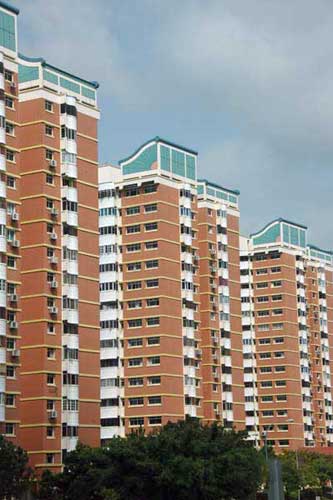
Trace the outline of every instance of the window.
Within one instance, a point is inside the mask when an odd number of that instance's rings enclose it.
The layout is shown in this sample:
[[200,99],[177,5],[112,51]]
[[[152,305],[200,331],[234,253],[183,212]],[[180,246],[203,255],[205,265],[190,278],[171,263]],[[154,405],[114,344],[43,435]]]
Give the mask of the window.
[[148,404],[151,405],[158,405],[162,404],[162,400],[161,396],[152,396],[148,398]]
[[282,295],[280,294],[278,295],[273,295],[272,297],[272,301],[281,301],[282,299]]
[[46,175],[46,183],[50,185],[53,185],[54,183],[54,176],[52,174],[48,173]]
[[154,269],[159,267],[159,263],[158,260],[150,260],[146,262],[146,269]]
[[76,140],[76,131],[67,127],[64,125],[62,125],[61,128],[61,138],[66,138],[69,140]]
[[272,372],[272,368],[268,366],[264,367],[260,367],[260,373],[268,373]]
[[271,273],[277,273],[281,272],[281,267],[272,267],[271,269]]
[[282,281],[280,280],[276,280],[278,281],[273,281],[271,285],[273,286],[271,287],[281,287],[282,285]]
[[134,206],[136,207],[130,207],[126,209],[126,215],[132,215],[139,214],[140,212],[140,207],[138,206]]
[[44,105],[45,110],[49,112],[53,112],[53,103],[47,100],[45,100]]
[[16,372],[15,367],[11,365],[7,365],[6,368],[6,374],[7,378],[15,378],[16,376]]
[[269,297],[267,296],[259,296],[258,298],[257,296],[257,301],[258,303],[267,302],[269,301]]
[[268,272],[267,268],[262,268],[264,269],[257,269],[256,271],[256,275],[263,275],[268,273]]
[[47,400],[47,402],[46,406],[48,411],[53,411],[55,408],[55,401],[53,400]]
[[134,339],[129,339],[128,342],[128,346],[131,347],[141,347],[143,344],[143,339],[141,338],[136,338]]
[[273,386],[273,385],[272,381],[265,381],[261,382],[261,387],[264,388],[269,388]]
[[260,282],[262,283],[257,283],[257,288],[260,289],[267,288],[268,286],[268,282]]
[[113,418],[105,418],[101,419],[101,426],[104,427],[116,427],[120,425],[120,421],[119,417],[115,417]]
[[12,189],[16,189],[16,180],[15,178],[11,176],[7,176],[7,187],[11,188]]
[[161,377],[159,376],[150,376],[152,377],[148,377],[148,385],[160,385],[161,383]]
[[6,423],[5,426],[5,435],[7,435],[11,436],[15,435],[15,424],[11,423]]
[[142,319],[131,319],[133,320],[128,320],[128,328],[137,328],[142,326]]
[[274,411],[272,410],[266,410],[262,411],[262,416],[265,417],[269,417],[274,416]]
[[152,417],[148,417],[149,425],[161,425],[162,423],[162,417],[160,416],[150,416]]
[[286,370],[285,366],[276,366],[275,368],[275,372],[285,372]]
[[136,281],[132,282],[129,282],[127,285],[127,289],[130,290],[140,289],[141,287],[141,281]]
[[276,396],[276,401],[287,401],[287,395],[279,394],[277,395]]
[[52,160],[53,158],[53,151],[52,151],[48,149],[46,149],[45,154],[46,161],[47,160]]
[[137,397],[135,398],[129,398],[129,406],[143,406],[144,402],[144,398],[142,397]]
[[14,109],[14,99],[8,96],[5,96],[5,105],[7,108]]
[[275,386],[278,387],[286,387],[286,381],[284,380],[278,380],[275,382]]
[[133,417],[129,419],[129,424],[131,427],[136,426],[143,426],[144,424],[144,418],[142,417]]
[[52,137],[54,136],[54,127],[53,127],[50,125],[46,124],[45,127],[45,135]]
[[48,426],[47,426],[46,430],[46,434],[47,438],[54,438],[55,434],[55,430],[54,427]]
[[143,378],[141,377],[137,377],[133,378],[129,378],[129,386],[143,386]]
[[157,204],[155,203],[153,204],[145,205],[144,207],[145,213],[148,213],[157,211]]
[[160,363],[160,356],[151,356],[153,357],[148,357],[147,361],[147,365],[159,365]]
[[130,358],[128,361],[128,366],[130,367],[134,367],[143,366],[143,358]]
[[46,463],[49,464],[53,464],[55,461],[55,455],[52,453],[47,453],[46,456]]
[[47,358],[50,359],[55,359],[56,357],[56,350],[53,348],[47,348]]
[[159,286],[159,280],[157,279],[150,279],[152,280],[147,280],[146,283],[146,287],[149,288],[155,288]]
[[283,310],[281,309],[273,309],[272,314],[275,315],[281,315],[283,314]]
[[138,243],[134,244],[127,245],[126,249],[128,253],[132,252],[136,252],[140,251],[141,247],[142,246]]
[[55,383],[55,375],[53,374],[48,373],[47,376],[47,384],[50,385],[54,385]]
[[141,262],[134,262],[136,263],[131,263],[127,265],[127,270],[130,271],[140,271],[141,269]]
[[6,121],[6,132],[8,135],[15,136],[15,128],[14,124],[10,123],[11,122]]
[[158,326],[160,323],[160,318],[158,317],[150,317],[152,318],[147,318],[147,326]]
[[11,407],[15,406],[15,395],[13,394],[6,394],[5,398],[5,402],[6,406],[11,406]]
[[138,224],[136,225],[128,226],[126,229],[126,233],[129,234],[131,234],[140,232],[140,225]]
[[142,301],[140,300],[131,300],[133,301],[128,301],[127,306],[128,304],[128,309],[138,309],[142,307]]
[[156,231],[158,228],[158,223],[156,222],[153,222],[145,224],[145,230],[146,232],[151,231]]
[[124,192],[124,196],[127,197],[135,196],[139,195],[139,190],[137,186],[128,186],[125,190]]
[[262,396],[261,399],[261,401],[265,403],[268,402],[272,402],[273,400],[273,396],[267,395],[266,396]]
[[153,183],[149,184],[148,184],[144,186],[143,191],[144,194],[152,193],[157,191],[157,185],[156,185]]
[[155,307],[159,306],[159,298],[151,298],[146,300],[146,306],[149,307]]
[[258,318],[259,317],[269,316],[269,312],[270,314],[269,310],[261,310],[263,311],[258,311],[257,314]]
[[10,71],[6,69],[4,73],[4,76],[5,80],[9,82],[13,82],[13,73]]
[[156,241],[148,241],[150,242],[146,242],[145,245],[146,250],[150,250],[157,249],[158,247],[158,242]]
[[156,337],[148,337],[147,342],[148,346],[157,345],[161,344],[160,343],[160,337],[154,336]]
[[283,343],[284,343],[284,337],[277,337],[274,339],[274,343],[278,344]]
[[11,150],[7,148],[6,151],[6,160],[10,162],[15,162],[15,155],[14,151]]
[[12,256],[7,256],[7,264],[8,268],[16,269],[14,268],[16,268],[16,258]]

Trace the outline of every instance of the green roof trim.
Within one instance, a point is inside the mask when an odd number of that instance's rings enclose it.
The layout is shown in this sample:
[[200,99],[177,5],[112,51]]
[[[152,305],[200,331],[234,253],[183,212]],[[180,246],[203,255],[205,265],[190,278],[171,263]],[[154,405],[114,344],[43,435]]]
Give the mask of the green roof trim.
[[158,136],[155,137],[147,141],[141,145],[129,156],[125,158],[118,161],[118,164],[121,165],[125,163],[128,161],[137,154],[140,150],[146,146],[151,143],[158,143],[165,144],[169,146],[177,148],[186,152],[194,155],[197,156],[198,154],[197,152],[193,150],[164,139]]
[[6,2],[2,1],[0,1],[0,7],[1,7],[17,15],[19,14],[20,10],[17,8],[11,5]]
[[267,224],[260,230],[254,233],[252,233],[248,236],[251,238],[254,236],[255,236],[260,233],[266,229],[271,225],[276,222],[289,224],[295,226],[299,227],[299,228],[307,230],[308,228],[307,226],[297,223],[291,221],[283,218],[277,218]]
[[332,257],[333,257],[333,250],[326,250],[312,244],[308,244],[307,246],[310,250],[314,250],[328,255]]
[[210,186],[217,189],[220,189],[227,192],[235,195],[238,196],[240,195],[240,191],[235,189],[226,188],[222,186],[215,183],[211,182],[206,179],[202,178],[204,179],[198,179],[199,184],[200,183],[204,183],[208,186]]
[[48,64],[44,58],[40,57],[29,57],[19,53],[19,58],[25,61],[33,63],[40,63],[45,70],[50,70],[55,72],[62,76],[71,78],[77,81],[95,89],[99,88],[99,83],[95,81],[90,81],[77,76],[70,73],[55,66]]

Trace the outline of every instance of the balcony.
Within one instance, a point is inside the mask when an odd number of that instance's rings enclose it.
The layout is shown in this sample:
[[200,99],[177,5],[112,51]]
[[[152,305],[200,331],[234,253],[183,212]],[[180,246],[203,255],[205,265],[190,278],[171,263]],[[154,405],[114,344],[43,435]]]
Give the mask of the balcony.
[[78,225],[78,216],[77,212],[75,212],[68,210],[66,210],[62,212],[62,222],[68,224],[68,225],[77,227]]
[[77,178],[77,166],[76,164],[68,163],[62,163],[62,174],[70,178]]

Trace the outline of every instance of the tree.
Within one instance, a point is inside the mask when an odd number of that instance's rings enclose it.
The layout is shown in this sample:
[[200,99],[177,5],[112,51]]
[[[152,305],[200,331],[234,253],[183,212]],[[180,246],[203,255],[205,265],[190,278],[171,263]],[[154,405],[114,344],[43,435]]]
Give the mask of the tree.
[[[57,491],[58,496],[65,500],[75,498],[83,500],[103,500],[107,499],[118,500],[194,500],[245,500],[254,498],[261,480],[262,468],[261,456],[246,439],[246,433],[227,430],[218,425],[204,426],[194,419],[183,422],[170,423],[156,432],[146,436],[143,432],[132,433],[125,438],[112,438],[107,447],[94,449],[80,444],[77,449],[67,455],[64,472],[56,476],[44,477],[43,487],[45,492],[49,491],[48,496],[39,496],[45,500],[52,499],[52,491]],[[47,490],[50,483],[52,488]]]
[[16,446],[4,438],[4,436],[0,435],[0,498],[2,499],[14,497],[15,498],[19,497],[22,493],[28,489],[31,477],[31,471],[28,467],[28,454],[21,448]]

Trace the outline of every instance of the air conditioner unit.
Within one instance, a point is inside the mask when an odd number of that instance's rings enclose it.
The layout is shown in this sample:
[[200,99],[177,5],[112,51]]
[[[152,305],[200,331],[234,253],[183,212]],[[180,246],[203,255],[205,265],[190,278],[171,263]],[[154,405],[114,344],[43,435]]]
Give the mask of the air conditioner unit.
[[58,284],[56,280],[54,280],[50,282],[50,287],[54,289],[56,289],[58,286]]
[[49,411],[49,419],[56,419],[58,415],[56,410],[53,410]]
[[11,219],[14,221],[18,221],[19,219],[19,214],[15,211],[14,210],[11,214]]
[[16,329],[18,328],[18,324],[17,321],[13,320],[14,321],[10,321],[9,324],[10,329]]
[[56,264],[58,263],[58,259],[57,257],[53,255],[53,257],[52,255],[49,259],[51,264]]
[[50,314],[55,315],[58,313],[58,308],[55,306],[51,306],[47,309],[49,309]]
[[50,168],[55,168],[57,165],[57,161],[53,159],[51,160],[50,160],[49,164]]
[[19,248],[20,246],[20,241],[18,240],[12,240],[11,243],[12,247]]
[[57,234],[53,232],[50,234],[50,239],[53,240],[57,240]]
[[52,216],[57,216],[58,214],[58,209],[53,207],[54,208],[51,208],[50,212]]
[[18,299],[17,294],[13,293],[8,295],[9,297],[9,301],[12,302],[17,302]]
[[20,355],[20,349],[15,349],[11,351],[12,358],[13,357],[19,357]]

